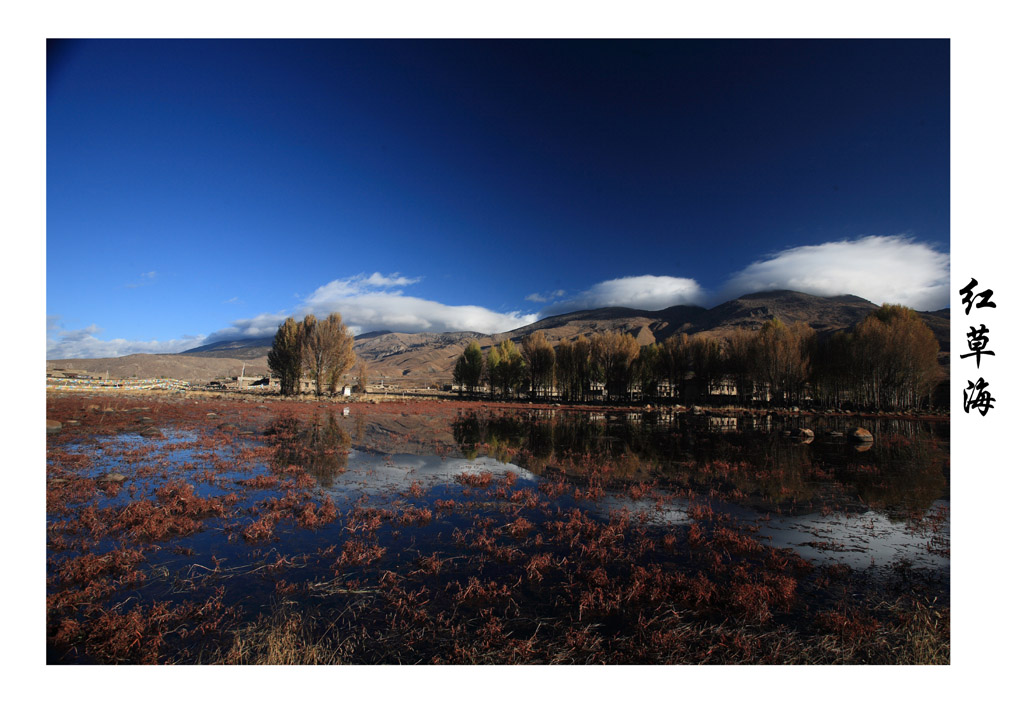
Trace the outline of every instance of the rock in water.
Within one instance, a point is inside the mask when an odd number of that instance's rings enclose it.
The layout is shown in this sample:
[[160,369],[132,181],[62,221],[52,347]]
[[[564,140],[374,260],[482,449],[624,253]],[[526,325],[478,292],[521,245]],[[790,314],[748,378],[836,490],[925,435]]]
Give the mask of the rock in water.
[[60,422],[53,420],[47,420],[46,425],[46,430],[47,434],[56,433],[60,432],[62,425]]
[[873,436],[868,430],[862,427],[858,427],[850,430],[848,433],[848,437],[855,442],[873,442]]

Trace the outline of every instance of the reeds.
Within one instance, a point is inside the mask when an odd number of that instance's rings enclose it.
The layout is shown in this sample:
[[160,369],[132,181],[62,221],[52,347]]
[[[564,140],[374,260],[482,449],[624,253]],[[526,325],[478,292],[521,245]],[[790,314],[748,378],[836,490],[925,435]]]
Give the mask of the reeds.
[[[451,484],[411,481],[403,490],[349,503],[326,493],[303,464],[276,461],[278,446],[315,416],[315,410],[291,403],[269,412],[227,401],[209,405],[151,402],[149,412],[168,434],[187,434],[185,441],[127,442],[98,456],[88,442],[135,426],[128,401],[111,413],[88,411],[79,400],[50,400],[55,416],[81,417],[81,424],[48,439],[47,536],[47,640],[52,661],[122,662],[329,663],[897,663],[949,663],[949,609],[938,587],[911,568],[866,574],[844,565],[816,566],[790,551],[772,547],[753,524],[736,522],[717,500],[745,499],[753,492],[796,499],[805,474],[821,480],[820,465],[795,477],[782,464],[723,460],[679,464],[672,473],[649,468],[635,454],[620,465],[606,453],[579,451],[538,461],[538,481],[520,480],[515,472],[464,471]],[[358,413],[416,419],[429,429],[419,438],[425,452],[455,453],[444,424],[467,406],[394,405],[358,406]],[[940,542],[949,513],[938,510],[916,519],[914,527]],[[631,505],[601,517],[593,507],[611,494]],[[97,481],[98,474],[115,466],[128,476],[121,486]],[[685,524],[658,522],[661,508],[687,512]],[[252,438],[214,428],[228,421],[256,431]],[[524,444],[502,447],[505,455],[528,452]],[[396,448],[380,437],[375,444],[386,454]],[[903,441],[892,441],[892,450],[907,451]],[[865,478],[885,477],[854,469]],[[273,425],[273,437],[258,433]]]

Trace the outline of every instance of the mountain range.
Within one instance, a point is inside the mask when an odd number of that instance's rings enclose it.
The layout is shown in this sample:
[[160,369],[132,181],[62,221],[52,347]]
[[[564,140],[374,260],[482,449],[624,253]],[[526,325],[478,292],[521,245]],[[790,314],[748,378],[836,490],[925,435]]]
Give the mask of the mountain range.
[[[369,381],[407,387],[418,387],[450,381],[455,361],[471,339],[476,339],[486,354],[489,347],[509,338],[516,342],[541,329],[552,343],[606,331],[633,334],[642,345],[661,341],[681,333],[721,337],[738,328],[756,329],[775,316],[786,323],[804,322],[823,334],[852,328],[879,306],[854,295],[822,297],[786,290],[752,293],[707,309],[699,306],[674,306],[656,312],[617,307],[577,311],[548,317],[529,325],[503,333],[488,335],[472,332],[410,333],[375,331],[354,337],[356,357],[366,362]],[[96,373],[109,372],[112,377],[134,375],[205,381],[217,376],[240,374],[244,363],[246,376],[267,373],[266,357],[273,341],[273,336],[216,342],[172,355],[137,354],[120,358],[57,360],[47,361],[47,367],[73,368]],[[936,311],[917,313],[939,339],[941,364],[948,374],[949,357],[950,313],[948,308]]]

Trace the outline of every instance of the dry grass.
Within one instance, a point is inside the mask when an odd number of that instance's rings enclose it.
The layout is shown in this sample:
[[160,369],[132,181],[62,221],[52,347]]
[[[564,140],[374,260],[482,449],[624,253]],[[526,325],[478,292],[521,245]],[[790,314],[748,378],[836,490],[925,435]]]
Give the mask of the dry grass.
[[[429,623],[419,632],[406,627],[406,633],[393,639],[354,625],[357,607],[349,607],[330,622],[307,617],[280,603],[271,613],[234,632],[234,640],[228,649],[216,651],[206,663],[288,665],[432,662],[443,664],[589,664],[609,661],[608,642],[593,625],[569,625],[567,621],[544,619],[536,628],[547,632],[502,647],[488,644],[487,618],[467,622],[462,631],[473,634],[455,639],[440,635],[430,658],[408,658],[396,644],[404,637],[435,633]],[[928,665],[950,664],[949,610],[932,608],[918,602],[907,612],[895,611],[894,603],[879,606],[896,613],[897,624],[880,628],[869,635],[823,633],[809,637],[784,627],[766,630],[731,622],[717,623],[694,621],[672,610],[653,622],[652,633],[628,642],[633,654],[613,660],[617,663],[674,664],[845,664]],[[348,621],[340,626],[334,626],[343,617]]]
[[903,664],[927,665],[938,664],[950,664],[951,653],[950,640],[950,615],[949,608],[936,608],[917,602],[906,616],[904,625],[897,631],[895,642],[898,647],[896,654]]
[[226,651],[218,651],[207,661],[214,664],[308,665],[345,663],[348,657],[345,646],[323,634],[316,634],[309,622],[296,612],[289,612],[280,606],[268,617],[264,617],[236,632],[233,642]]

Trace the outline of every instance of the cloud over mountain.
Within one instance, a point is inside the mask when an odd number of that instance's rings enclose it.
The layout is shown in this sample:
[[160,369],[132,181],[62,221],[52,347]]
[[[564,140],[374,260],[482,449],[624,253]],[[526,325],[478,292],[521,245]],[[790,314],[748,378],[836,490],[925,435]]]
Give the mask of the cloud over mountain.
[[619,278],[598,283],[578,295],[551,305],[543,310],[544,316],[584,309],[592,309],[604,307],[624,307],[652,311],[678,305],[701,305],[706,296],[698,283],[693,279],[668,276],[642,275]]
[[65,331],[56,316],[47,319],[47,358],[111,357],[136,353],[176,353],[205,343],[273,335],[286,316],[299,318],[309,313],[322,317],[338,311],[354,334],[377,330],[408,332],[474,331],[489,334],[507,331],[533,323],[541,318],[578,310],[617,307],[656,311],[679,305],[711,306],[752,292],[787,289],[819,296],[857,295],[877,304],[899,303],[924,312],[949,306],[949,255],[907,236],[868,236],[864,238],[789,248],[757,261],[734,274],[713,297],[692,278],[651,275],[630,276],[600,282],[571,297],[563,290],[533,293],[526,298],[538,303],[551,302],[540,314],[516,311],[499,312],[475,305],[451,305],[405,294],[405,289],[421,281],[395,273],[385,275],[377,272],[333,280],[317,288],[290,311],[282,310],[233,321],[229,326],[209,335],[191,335],[168,341],[102,340],[97,326]]
[[949,256],[924,243],[919,243],[907,236],[869,236],[854,240],[847,240],[787,249],[752,264],[732,276],[717,297],[720,302],[752,292],[779,289],[789,289],[819,296],[856,295],[878,304],[899,303],[922,311],[939,309],[949,306]]
[[333,281],[317,289],[304,300],[303,311],[322,316],[338,311],[354,333],[383,329],[406,332],[475,331],[485,333],[495,333],[510,330],[536,321],[540,316],[516,311],[503,313],[472,305],[448,305],[434,301],[405,295],[400,288],[419,281],[395,275],[386,276],[375,273],[368,278],[363,276]]
[[420,278],[408,278],[395,273],[386,276],[376,272],[371,275],[360,275],[331,281],[313,291],[291,314],[282,312],[233,321],[230,327],[218,331],[205,339],[207,343],[239,338],[273,335],[281,322],[289,315],[300,318],[309,312],[321,317],[338,311],[353,334],[384,329],[400,332],[476,331],[483,333],[497,333],[532,323],[540,317],[536,314],[526,314],[516,311],[504,313],[473,305],[449,305],[404,294],[402,288],[417,283]]
[[167,341],[145,341],[122,339],[103,340],[97,337],[103,330],[94,324],[81,329],[65,330],[57,317],[47,317],[46,358],[92,358],[115,357],[140,353],[177,353],[201,345],[206,337],[201,335],[193,335]]

